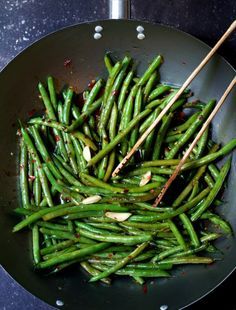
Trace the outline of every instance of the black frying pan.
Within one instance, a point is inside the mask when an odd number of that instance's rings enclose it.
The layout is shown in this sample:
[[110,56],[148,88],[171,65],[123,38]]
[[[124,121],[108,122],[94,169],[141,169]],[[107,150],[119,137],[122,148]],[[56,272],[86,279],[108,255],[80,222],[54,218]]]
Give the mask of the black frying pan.
[[[0,156],[0,262],[13,278],[28,290],[50,304],[55,305],[56,300],[63,300],[65,309],[119,309],[158,309],[163,305],[168,305],[169,309],[178,309],[194,302],[208,293],[223,281],[235,269],[236,244],[233,238],[220,240],[217,245],[224,254],[224,259],[208,267],[196,266],[189,266],[177,269],[172,278],[157,280],[148,286],[148,294],[143,294],[140,287],[128,279],[117,279],[110,288],[99,284],[88,284],[86,275],[77,267],[55,276],[44,276],[34,273],[32,266],[30,241],[26,232],[12,235],[11,230],[16,221],[10,214],[11,210],[19,204],[17,166],[16,119],[25,120],[32,109],[41,109],[41,105],[38,99],[36,87],[38,80],[44,80],[49,73],[58,78],[58,90],[66,83],[73,85],[78,93],[86,87],[88,81],[104,73],[103,57],[105,52],[112,51],[115,56],[121,57],[128,53],[141,63],[137,70],[142,72],[147,63],[157,54],[163,54],[165,62],[161,69],[161,80],[181,84],[209,51],[209,47],[187,34],[161,25],[154,25],[144,22],[121,20],[107,20],[82,24],[64,29],[45,37],[28,48],[15,58],[0,74],[0,139],[1,143]],[[206,101],[211,98],[219,98],[235,74],[234,70],[221,56],[215,56],[194,81],[191,86],[196,96]],[[224,143],[235,136],[236,126],[235,91],[232,92],[224,106],[214,120],[213,136],[216,141]],[[236,214],[235,210],[236,198],[235,186],[236,182],[236,159],[234,154],[232,167],[224,197],[225,203],[219,210],[230,223],[236,232]],[[98,24],[103,27],[102,38],[98,40],[94,40],[94,29]],[[138,40],[136,28],[138,25],[143,25],[145,36],[145,40]],[[62,64],[66,58],[71,59],[72,63],[70,67],[66,67]],[[117,17],[124,17],[125,7],[121,8],[121,14]],[[15,156],[10,156],[12,151]]]

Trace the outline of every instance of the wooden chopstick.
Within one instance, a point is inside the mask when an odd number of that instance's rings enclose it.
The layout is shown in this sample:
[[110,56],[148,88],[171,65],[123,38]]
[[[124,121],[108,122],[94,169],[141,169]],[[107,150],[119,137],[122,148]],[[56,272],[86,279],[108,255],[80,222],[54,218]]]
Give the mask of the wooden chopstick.
[[226,90],[213,110],[205,122],[195,138],[187,150],[171,176],[166,183],[158,196],[155,201],[152,207],[156,207],[161,201],[166,192],[181,170],[182,167],[185,163],[192,151],[195,146],[209,125],[212,120],[219,110],[232,89],[236,84],[236,77],[234,77],[234,78],[228,86]]
[[154,122],[151,125],[142,135],[133,147],[127,154],[115,169],[112,174],[112,177],[115,177],[125,165],[135,152],[161,120],[162,118],[167,112],[179,97],[189,85],[192,81],[202,69],[208,62],[218,49],[221,45],[236,28],[236,20],[235,20],[211,50],[207,55],[187,79],[179,90],[176,94],[158,116]]

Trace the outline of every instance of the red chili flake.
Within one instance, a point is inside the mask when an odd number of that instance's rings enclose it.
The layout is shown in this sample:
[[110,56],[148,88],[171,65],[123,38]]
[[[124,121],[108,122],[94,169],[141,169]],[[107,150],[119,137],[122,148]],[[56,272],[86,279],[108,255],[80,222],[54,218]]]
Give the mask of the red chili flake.
[[152,189],[151,188],[150,193],[154,193],[155,191],[156,190]]
[[80,234],[78,233],[76,234],[75,235],[76,238],[80,238]]
[[29,175],[28,178],[29,182],[31,182],[35,180],[35,176],[31,175]]
[[176,120],[183,121],[185,118],[185,113],[182,111],[178,113],[176,118],[178,119]]
[[36,113],[36,109],[33,109],[29,111],[28,112],[29,117],[31,117]]
[[125,188],[124,191],[124,193],[128,193],[129,191],[130,190]]
[[37,161],[33,159],[32,162],[33,163],[35,163]]
[[88,85],[88,88],[91,90],[96,83],[96,80],[91,80]]
[[57,135],[55,135],[55,140],[56,142],[60,141],[60,137]]
[[67,58],[67,59],[64,60],[64,67],[70,67],[70,66],[72,62],[72,60]]
[[144,295],[145,294],[146,294],[148,290],[147,284],[144,284],[142,287]]

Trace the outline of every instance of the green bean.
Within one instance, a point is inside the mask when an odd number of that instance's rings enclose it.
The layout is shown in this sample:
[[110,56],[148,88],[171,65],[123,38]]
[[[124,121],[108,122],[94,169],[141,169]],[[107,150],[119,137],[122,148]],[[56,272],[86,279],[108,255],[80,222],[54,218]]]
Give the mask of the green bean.
[[148,223],[144,223],[132,222],[124,221],[123,223],[122,221],[122,226],[130,227],[134,227],[146,230],[156,230],[169,229],[169,224],[167,223],[152,223],[154,224]]
[[95,143],[89,138],[84,134],[82,132],[77,131],[69,133],[74,137],[81,141],[86,145],[90,147],[93,151],[96,151],[97,149],[97,147]]
[[87,256],[93,254],[102,250],[105,249],[110,246],[110,243],[106,242],[107,243],[101,243],[97,244],[81,249],[68,253],[63,254],[59,256],[40,263],[36,265],[36,268],[39,269],[48,268],[57,264],[66,262],[71,261],[75,259],[82,259]]
[[193,186],[193,188],[191,194],[188,199],[189,202],[191,200],[198,194],[199,190],[199,181],[197,181]]
[[186,242],[185,241],[179,230],[173,221],[169,220],[168,221],[169,226],[175,237],[178,242],[182,248],[186,250],[187,248]]
[[66,215],[79,212],[80,211],[84,211],[82,212],[89,211],[108,211],[121,212],[125,212],[129,210],[125,207],[120,206],[116,204],[108,204],[104,203],[100,204],[82,204],[82,203],[77,206],[71,206],[63,208],[57,209],[51,212],[44,215],[43,216],[44,221],[48,221],[52,219],[57,217]]
[[230,168],[231,162],[231,157],[230,159],[226,161],[226,162],[223,166],[220,171],[219,177],[217,178],[216,182],[210,192],[203,204],[193,213],[191,217],[191,221],[195,221],[203,214],[213,201],[217,195],[221,188],[227,175]]
[[[139,133],[141,134],[153,123],[154,119],[153,112],[141,125],[139,128]],[[161,111],[160,107],[157,107],[155,110],[155,115],[158,115]]]
[[126,268],[144,269],[156,269],[167,270],[172,269],[173,265],[171,264],[158,264],[157,262],[157,264],[150,262],[152,263],[148,263],[132,264],[132,263],[127,265]]
[[88,230],[89,231],[96,234],[109,234],[110,232],[104,229],[94,227],[87,223],[79,222],[80,221],[75,221],[75,223],[76,227]]
[[144,92],[144,101],[146,102],[149,95],[152,90],[153,86],[157,81],[158,77],[158,75],[156,71],[154,71],[148,80],[145,86],[144,90],[143,94]]
[[133,245],[152,240],[152,236],[147,234],[145,234],[134,236],[125,236],[117,234],[113,234],[95,235],[92,233],[88,231],[83,229],[79,229],[79,234],[80,234],[85,237],[104,242],[121,243],[128,245]]
[[232,229],[229,223],[228,223],[219,216],[211,213],[212,212],[207,211],[201,215],[201,219],[207,219],[224,231],[227,234],[232,234]]
[[60,239],[72,239],[72,241],[75,237],[75,235],[67,231],[58,230],[54,229],[50,229],[43,227],[42,226],[39,230],[42,234],[46,234],[53,237],[53,238]]
[[217,167],[213,164],[209,164],[211,165],[208,165],[208,168],[211,174],[215,181],[216,181],[219,175],[219,171]]
[[[139,87],[136,94],[134,108],[133,117],[135,117],[141,112],[142,106],[142,91],[141,87]],[[136,125],[131,134],[130,139],[130,146],[133,147],[137,140],[138,136],[138,125]],[[148,83],[147,84],[148,86]],[[144,93],[145,95],[145,92]]]
[[14,226],[13,231],[14,232],[18,231],[27,226],[35,222],[41,218],[48,213],[59,209],[64,208],[67,206],[73,206],[73,203],[69,202],[71,203],[63,204],[53,207],[49,208],[41,209],[38,211],[29,216],[16,225]]
[[156,140],[154,144],[152,156],[152,160],[156,160],[160,158],[160,155],[163,142],[165,136],[168,129],[173,118],[173,113],[169,113],[166,119],[164,120],[163,121],[161,126],[156,137]]
[[167,159],[171,159],[174,158],[174,157],[180,149],[192,136],[196,131],[199,126],[201,125],[212,110],[215,105],[215,101],[213,100],[211,100],[206,106],[200,114],[195,122],[193,123],[192,124],[183,135],[177,142],[168,154]]
[[30,204],[29,197],[29,186],[28,182],[27,165],[27,148],[23,140],[21,140],[20,147],[21,148],[20,153],[20,179],[21,195],[22,207],[24,208],[28,208]]
[[[148,136],[145,141],[144,146],[144,158],[146,159],[150,157],[150,154],[153,148],[153,146],[155,149],[155,145],[154,147],[153,144],[154,138],[156,136],[157,130],[153,130]],[[159,112],[157,108],[153,113],[154,120],[155,119],[156,119],[159,114]]]
[[70,190],[71,189],[66,188],[63,182],[60,185],[60,180],[55,180],[55,179],[46,165],[43,165],[43,168],[47,177],[49,181],[55,189],[63,195],[65,195],[68,200],[69,197],[69,199],[73,198],[77,201],[76,202],[83,200],[81,199],[84,197],[79,194]]
[[210,189],[208,188],[205,189],[201,191],[195,198],[188,202],[183,205],[175,210],[176,211],[168,212],[151,216],[146,216],[132,215],[129,219],[129,221],[140,222],[150,222],[173,218],[189,210],[193,207],[205,197],[209,193]]
[[[97,277],[100,273],[99,270],[98,270],[90,265],[88,262],[84,261],[85,262],[81,262],[80,265],[90,274],[95,277],[96,275]],[[110,284],[111,282],[109,278],[105,277],[103,279],[99,279],[106,284]]]
[[[59,161],[60,163],[60,168],[62,165],[64,169],[68,172],[74,176],[73,171],[73,170],[68,163],[65,162],[63,158],[59,155],[54,153],[53,156],[53,161],[56,162],[56,165]],[[62,175],[64,174],[61,171]],[[54,160],[55,158],[56,160],[56,161]]]
[[155,100],[154,100],[149,103],[144,107],[147,109],[152,109],[157,107],[158,106],[162,104],[163,100],[164,99],[157,99]]
[[214,181],[211,176],[207,173],[206,173],[204,177],[204,179],[207,184],[210,188],[213,188],[214,184]]
[[121,111],[123,110],[123,107],[127,93],[128,88],[132,80],[134,72],[132,71],[130,71],[127,75],[127,77],[125,79],[121,88],[120,94],[118,100],[118,110]]
[[111,112],[114,103],[117,97],[117,93],[118,93],[124,77],[125,77],[125,73],[128,66],[130,62],[131,58],[126,56],[122,62],[122,66],[120,71],[111,88],[110,92],[107,97],[107,99],[104,99],[104,105],[103,109],[101,113],[100,119],[98,127],[98,130],[101,136],[103,130],[106,128]]
[[206,257],[189,256],[185,257],[179,257],[166,259],[160,262],[166,264],[166,263],[171,264],[209,264],[213,263],[213,259],[209,257]]
[[147,242],[145,242],[140,245],[126,257],[118,262],[117,264],[103,272],[99,273],[99,274],[92,277],[89,281],[90,282],[94,282],[106,277],[113,273],[114,273],[126,265],[133,259],[139,255],[148,245],[149,243]]
[[163,58],[162,56],[158,56],[154,58],[154,59],[148,68],[144,73],[141,78],[140,78],[138,82],[138,86],[143,86],[149,79],[152,74],[163,62]]
[[88,239],[81,236],[77,236],[73,239],[60,242],[55,245],[52,245],[48,247],[41,249],[40,252],[41,255],[46,255],[52,253],[68,248],[73,245],[78,243],[79,242],[85,243],[89,245],[97,243],[92,240]]
[[42,189],[38,173],[37,167],[35,163],[34,164],[34,175],[35,177],[33,185],[33,190],[34,198],[36,206],[39,206],[41,201]]
[[170,168],[163,168],[149,167],[145,167],[143,168],[139,168],[135,169],[127,174],[128,177],[136,176],[138,175],[142,175],[149,171],[153,174],[158,174],[171,175],[173,172],[174,171]]
[[88,224],[95,227],[103,229],[111,230],[112,231],[119,232],[123,230],[123,229],[119,227],[114,223],[113,224],[111,223],[97,223],[90,222],[86,223]]
[[111,91],[111,89],[116,78],[122,67],[122,63],[121,62],[117,62],[113,67],[111,72],[107,80],[107,82],[105,86],[104,95],[104,104],[106,104],[108,97]]
[[50,119],[55,120],[56,120],[56,116],[55,113],[53,106],[49,98],[46,90],[41,82],[38,85],[38,87],[41,97],[46,108],[46,112],[48,115]]
[[168,132],[167,135],[168,136],[176,135],[177,134],[181,133],[189,128],[192,123],[195,122],[200,114],[200,112],[197,112],[195,113],[187,119],[184,123],[180,125],[175,127]]
[[198,149],[197,147],[197,154],[196,152],[195,157],[196,159],[201,157],[205,150],[207,144],[209,131],[209,127],[207,127],[207,128],[200,139],[197,145]]
[[117,144],[126,136],[141,119],[148,115],[148,114],[152,111],[147,109],[142,112],[136,117],[132,120],[130,122],[127,127],[114,138],[110,143],[98,153],[89,161],[88,166],[94,165],[110,152],[110,151],[114,149]]
[[33,251],[33,255],[34,263],[37,264],[39,263],[41,259],[40,258],[39,238],[39,233],[38,226],[36,225],[34,225],[32,229],[32,241],[33,247],[32,245]]
[[65,129],[69,132],[71,132],[73,131],[82,125],[86,123],[85,122],[92,113],[93,113],[101,106],[103,98],[102,97],[97,100],[82,113],[78,119],[74,120],[70,126]]
[[[78,140],[72,136],[71,135],[71,140],[73,144],[75,152],[76,159],[77,161],[77,165],[80,171],[82,171],[87,172],[86,163],[86,162],[83,155],[83,151],[80,144]],[[76,185],[75,183],[74,185]]]
[[112,108],[111,116],[108,131],[109,129],[109,137],[110,141],[114,139],[116,135],[116,129],[118,117],[118,110],[117,105],[115,102]]
[[154,89],[148,97],[148,102],[149,102],[155,99],[161,95],[169,91],[170,91],[171,87],[166,85],[161,85],[161,84],[157,86],[158,87]]
[[141,167],[148,167],[165,166],[174,166],[179,164],[180,160],[181,159],[157,159],[155,160],[149,161],[145,161],[141,163]]
[[[100,162],[98,168],[98,179],[99,179],[103,180],[105,176],[108,162],[108,156],[105,156]],[[101,135],[102,139],[102,148],[104,148],[108,143],[108,137],[106,132],[103,128],[102,131]]]
[[38,226],[47,228],[52,229],[60,230],[64,231],[68,231],[68,226],[54,223],[50,223],[42,221],[38,221],[37,224]]
[[45,146],[37,128],[35,127],[37,126],[33,126],[31,127],[32,131],[36,146],[44,161],[45,162],[46,162],[49,168],[53,174],[57,179],[62,179],[62,176],[60,172],[55,166]]
[[196,232],[191,222],[188,217],[185,213],[179,215],[180,219],[182,222],[190,237],[192,245],[196,247],[198,247],[200,246],[200,242]]
[[95,99],[102,87],[103,83],[102,79],[99,79],[93,87],[85,101],[84,106],[83,104],[82,112],[83,112],[87,111],[90,107],[90,106],[95,104],[94,101]]
[[226,155],[233,150],[236,146],[236,139],[233,139],[229,142],[223,147],[218,151],[212,154],[206,155],[199,159],[193,160],[192,161],[188,163],[188,162],[183,165],[182,170],[187,170],[192,169],[208,164],[213,161],[222,156],[224,156]]
[[106,183],[87,174],[83,173],[81,173],[80,176],[88,181],[92,184],[98,187],[100,187],[108,190],[115,193],[123,193],[124,191],[124,189],[122,188],[114,187],[109,184]]
[[73,94],[73,90],[70,86],[67,91],[64,105],[63,114],[63,124],[64,122],[67,126],[69,124],[70,118],[71,107]]
[[41,162],[34,145],[31,139],[26,130],[22,127],[21,130],[22,136],[27,147],[36,163],[40,180],[42,185],[42,188],[48,204],[49,206],[53,206],[53,203],[50,191],[48,185],[47,179],[42,168]]
[[56,166],[57,166],[61,173],[69,183],[75,186],[79,186],[82,184],[78,181],[79,180],[75,178],[74,175],[73,175],[65,169],[59,160],[54,156],[54,161]]
[[33,185],[33,181],[35,180],[34,169],[34,165],[32,156],[29,152],[28,154],[28,160],[27,158],[28,167],[28,177],[27,175],[28,181],[29,189],[32,193]]
[[61,131],[65,131],[66,129],[66,125],[61,123],[54,120],[48,119],[43,119],[40,117],[36,117],[29,120],[28,123],[34,125],[40,125],[49,127],[60,130]]
[[109,74],[111,74],[111,73],[113,66],[111,59],[109,56],[109,54],[105,54],[104,58],[104,62]]
[[57,110],[57,103],[56,92],[55,90],[53,78],[50,75],[47,80],[48,89],[50,97],[50,100],[52,104],[55,111]]

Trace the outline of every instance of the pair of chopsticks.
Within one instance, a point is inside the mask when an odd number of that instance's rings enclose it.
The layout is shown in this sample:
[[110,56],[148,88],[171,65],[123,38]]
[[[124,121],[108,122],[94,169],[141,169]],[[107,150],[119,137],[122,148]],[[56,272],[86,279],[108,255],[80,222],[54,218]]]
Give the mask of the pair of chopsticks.
[[[120,171],[126,164],[139,147],[144,141],[161,120],[175,102],[198,74],[208,62],[222,44],[228,37],[236,28],[236,20],[235,20],[207,55],[187,79],[179,90],[176,94],[162,111],[151,125],[142,135],[133,147],[115,169],[112,174],[113,177],[117,175]],[[203,125],[201,129],[191,144],[173,173],[164,186],[162,190],[156,199],[153,205],[155,207],[160,203],[162,199],[166,192],[181,170],[182,167],[188,158],[197,143],[209,125],[211,121],[217,113],[223,104],[225,100],[236,83],[236,77],[234,77],[221,98]]]

